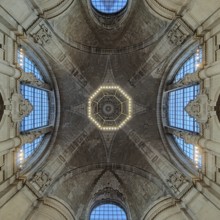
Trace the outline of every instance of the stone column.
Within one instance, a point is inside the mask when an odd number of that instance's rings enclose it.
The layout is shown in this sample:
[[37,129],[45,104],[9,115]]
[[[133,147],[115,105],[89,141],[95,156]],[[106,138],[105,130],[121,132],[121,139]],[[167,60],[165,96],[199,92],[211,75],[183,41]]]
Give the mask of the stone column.
[[27,143],[32,143],[34,140],[35,139],[44,134],[48,133],[53,130],[51,129],[53,128],[52,126],[48,126],[38,130],[32,131],[29,132],[21,135],[17,137],[13,138],[0,142],[0,151],[6,151],[14,148],[19,147]]
[[199,73],[199,77],[202,79],[210,78],[219,74],[220,74],[220,63],[218,62],[219,63],[214,63],[214,65],[212,65],[206,68],[201,70]]
[[200,138],[198,144],[199,146],[205,149],[212,151],[214,153],[220,154],[220,143],[210,140],[204,138]]
[[14,137],[16,138],[13,138],[0,142],[0,151],[6,151],[12,149],[21,145],[21,139],[18,137]]
[[220,145],[219,143],[212,140],[205,139],[205,138],[199,135],[195,134],[191,132],[180,131],[170,128],[168,128],[168,132],[174,135],[183,139],[186,143],[195,145],[205,150],[209,150],[215,153],[216,153],[220,154]]
[[6,63],[0,62],[0,73],[10,77],[12,77],[16,79],[20,78],[21,76],[21,72],[18,68],[10,66]]

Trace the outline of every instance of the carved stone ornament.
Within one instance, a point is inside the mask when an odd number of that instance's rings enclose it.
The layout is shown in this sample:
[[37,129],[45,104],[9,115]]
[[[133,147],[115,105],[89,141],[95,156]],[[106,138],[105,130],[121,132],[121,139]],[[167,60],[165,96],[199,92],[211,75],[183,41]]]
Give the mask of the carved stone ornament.
[[171,44],[176,45],[174,46],[178,46],[182,44],[183,44],[187,37],[186,33],[185,35],[184,33],[181,29],[181,25],[177,24],[175,25],[174,26],[170,31],[169,31],[167,36]]
[[23,118],[27,116],[32,112],[33,108],[33,107],[29,101],[23,98],[24,97],[20,94],[14,93],[9,101],[10,101],[10,105],[8,107],[10,112],[9,116],[10,115],[13,122],[21,122]]
[[201,137],[198,135],[194,133],[182,131],[179,131],[175,130],[171,133],[177,137],[184,139],[184,140],[186,143],[195,145],[198,144],[199,140]]
[[44,82],[43,82],[36,78],[36,77],[33,73],[29,72],[30,73],[22,72],[22,75],[20,79],[21,81],[27,84],[29,84],[41,87],[44,85]]
[[117,190],[114,189],[110,187],[106,187],[102,189],[100,189],[97,193],[96,192],[94,196],[96,199],[103,200],[113,199],[118,200],[125,201],[125,199],[122,193]]
[[27,143],[31,143],[36,139],[42,135],[42,132],[40,131],[36,131],[38,132],[32,132],[26,133],[22,135],[20,135],[20,137],[22,141],[22,145]]
[[40,191],[43,191],[50,185],[51,181],[51,177],[50,179],[49,174],[44,171],[40,171],[38,172],[37,172],[32,180],[33,183],[38,187]]
[[185,185],[183,184],[188,182],[187,181],[184,175],[176,171],[170,174],[168,180],[167,178],[167,182],[172,191],[176,192],[174,193],[180,192],[180,191],[181,186]]
[[210,107],[207,95],[205,94],[199,94],[196,99],[189,102],[187,106],[186,105],[185,110],[190,116],[195,118],[198,123],[206,123],[208,120],[210,113]]
[[191,84],[196,83],[200,81],[199,74],[199,72],[194,72],[196,73],[191,74],[193,73],[188,73],[183,77],[185,78],[181,79],[176,83],[174,85],[175,88],[180,87]]
[[52,39],[52,35],[48,28],[43,24],[39,27],[41,27],[39,31],[37,33],[33,34],[34,41],[39,44],[43,46],[46,44],[50,43],[51,39]]

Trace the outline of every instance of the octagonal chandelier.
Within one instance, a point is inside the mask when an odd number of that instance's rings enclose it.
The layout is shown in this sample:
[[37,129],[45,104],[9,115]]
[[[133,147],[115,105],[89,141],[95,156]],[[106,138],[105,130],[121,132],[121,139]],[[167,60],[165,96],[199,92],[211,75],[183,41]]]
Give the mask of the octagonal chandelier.
[[101,130],[108,131],[115,131],[123,127],[126,123],[131,117],[132,113],[132,101],[130,97],[118,86],[100,86],[90,97],[88,103],[88,116],[93,123]]

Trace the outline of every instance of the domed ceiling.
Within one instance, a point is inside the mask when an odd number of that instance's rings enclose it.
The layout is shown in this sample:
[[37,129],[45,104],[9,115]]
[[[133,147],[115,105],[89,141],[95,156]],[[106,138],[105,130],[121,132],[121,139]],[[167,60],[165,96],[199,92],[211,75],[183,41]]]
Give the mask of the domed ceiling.
[[[85,219],[86,213],[85,207],[99,190],[109,187],[120,192],[125,197],[133,219],[140,219],[149,205],[155,200],[170,193],[154,169],[148,156],[155,150],[169,160],[158,130],[157,111],[157,99],[163,68],[171,52],[176,50],[178,44],[173,43],[166,34],[173,24],[170,20],[155,16],[145,0],[132,1],[125,18],[115,29],[108,29],[97,23],[87,1],[75,0],[61,13],[46,19],[46,24],[53,35],[65,51],[65,55],[75,67],[67,69],[64,63],[56,62],[47,52],[45,55],[52,68],[58,83],[60,98],[60,123],[55,144],[47,162],[44,166],[45,171],[54,166],[53,176],[57,178],[48,191],[49,194],[61,198],[71,206],[79,219]],[[121,128],[116,130],[102,130],[88,118],[88,100],[100,86],[119,86],[132,100],[132,115]],[[143,142],[152,152],[144,151]],[[47,4],[43,1],[36,1],[40,5]],[[112,111],[104,106],[104,111]],[[62,172],[57,176],[58,168]]]

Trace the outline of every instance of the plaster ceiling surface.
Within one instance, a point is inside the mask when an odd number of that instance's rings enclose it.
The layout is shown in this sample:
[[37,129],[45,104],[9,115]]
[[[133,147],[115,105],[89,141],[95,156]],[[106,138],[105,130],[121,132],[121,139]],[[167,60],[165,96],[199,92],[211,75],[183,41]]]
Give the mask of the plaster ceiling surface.
[[79,48],[86,51],[92,48],[109,49],[125,50],[129,48],[132,50],[132,48],[137,49],[141,47],[147,47],[156,43],[158,39],[162,36],[167,27],[169,23],[161,20],[158,18],[151,15],[144,2],[145,1],[131,1],[131,8],[127,11],[128,15],[124,22],[118,27],[110,30],[107,29],[102,26],[97,24],[95,18],[92,18],[92,14],[90,5],[88,2],[90,1],[79,1],[77,0],[70,6],[66,12],[57,17],[48,20],[49,23],[57,37],[62,41],[74,48]]
[[[150,179],[141,177],[134,172],[127,172],[122,170],[112,171],[114,178],[109,178],[110,184],[117,177],[120,183],[121,191],[126,197],[134,219],[140,219],[142,213],[153,200],[168,193],[157,185],[163,186],[162,182],[149,164],[146,158],[128,137],[128,130],[134,130],[144,141],[152,146],[167,158],[169,157],[164,148],[157,126],[157,98],[160,82],[160,78],[152,77],[150,69],[135,87],[129,83],[129,79],[144,65],[148,65],[147,61],[157,44],[158,36],[162,36],[169,23],[152,16],[143,1],[135,1],[128,17],[117,30],[107,30],[95,23],[88,12],[88,6],[80,1],[75,1],[75,3],[64,13],[48,21],[55,35],[65,49],[67,54],[79,71],[87,81],[86,87],[77,83],[71,72],[68,72],[65,67],[55,62],[48,56],[48,60],[51,65],[57,81],[60,95],[60,102],[61,106],[60,115],[60,124],[55,144],[52,152],[48,159],[55,157],[70,147],[81,134],[84,131],[86,131],[85,140],[78,145],[72,152],[71,159],[67,162],[63,171],[62,175],[71,170],[99,164],[104,164],[103,170],[95,169],[86,173],[80,173],[75,176],[68,179],[62,184],[56,183],[50,190],[51,194],[59,197],[69,203],[78,217],[85,216],[85,205],[83,210],[83,205],[88,203],[96,191],[91,191],[97,184],[97,179],[99,179],[108,164],[123,165],[129,166],[149,173],[157,178],[157,184]],[[132,110],[132,116],[125,126],[118,130],[110,132],[99,130],[91,121],[88,117],[87,107],[89,98],[99,87],[106,84],[119,86],[131,97],[133,105]],[[146,39],[150,39],[153,43],[128,53],[122,50],[120,53],[109,53],[105,54],[97,53],[90,53],[85,50],[81,50],[75,45],[86,45],[90,47],[107,48],[112,50],[131,46],[145,41]]]
[[[126,204],[129,208],[133,220],[134,219],[141,219],[142,215],[148,206],[157,199],[163,196],[167,195],[167,191],[157,178],[152,176],[152,179],[150,180],[138,174],[123,170],[96,169],[71,175],[71,178],[64,178],[59,181],[55,184],[50,192],[50,195],[57,197],[66,201],[75,212],[75,216],[79,219],[87,219],[87,214],[90,210],[90,201],[95,200],[95,196],[102,190],[108,191],[109,186],[122,194],[122,199]],[[84,212],[85,207],[89,208]]]

